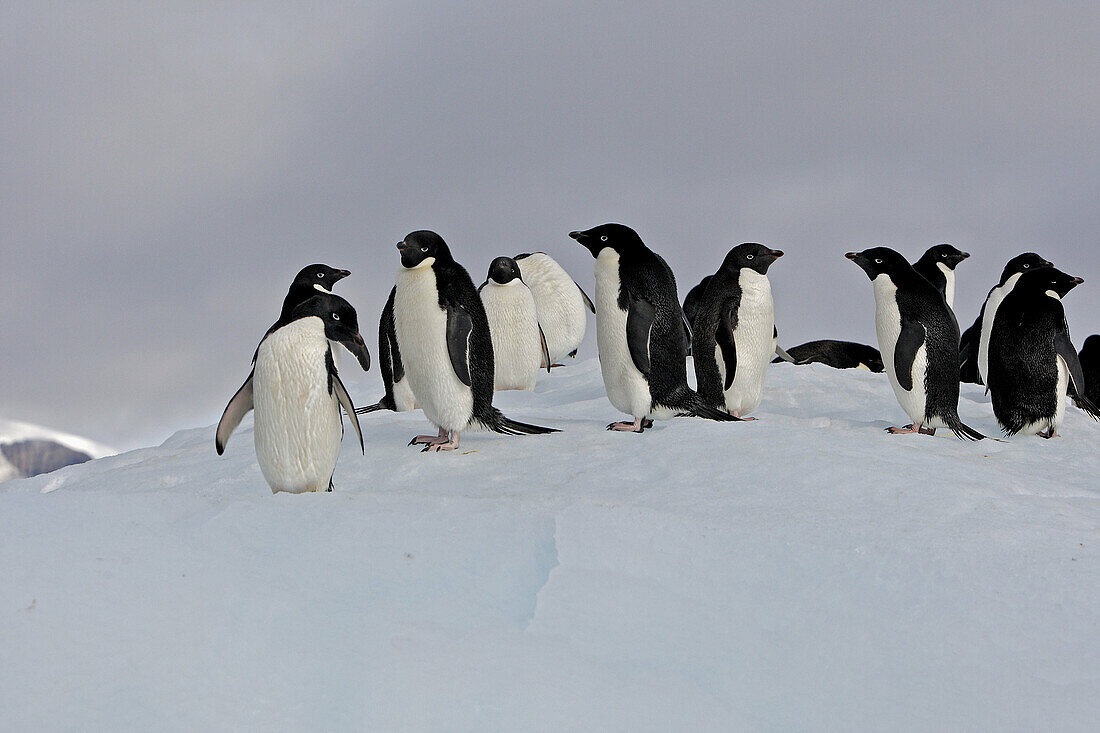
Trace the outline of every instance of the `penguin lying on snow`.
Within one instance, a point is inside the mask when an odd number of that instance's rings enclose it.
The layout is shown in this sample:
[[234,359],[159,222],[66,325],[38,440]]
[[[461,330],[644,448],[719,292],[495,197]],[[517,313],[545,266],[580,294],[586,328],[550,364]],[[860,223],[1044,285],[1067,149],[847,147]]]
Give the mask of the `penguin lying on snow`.
[[416,399],[406,378],[400,350],[397,340],[394,322],[394,308],[395,288],[392,288],[380,317],[378,338],[379,354],[379,363],[385,391],[383,396],[378,403],[356,409],[357,414],[364,414],[384,409],[399,412],[417,409]]
[[903,428],[889,428],[888,432],[933,434],[938,427],[950,428],[959,438],[977,440],[986,437],[961,422],[957,412],[959,393],[959,331],[954,315],[936,288],[923,277],[896,251],[882,246],[845,255],[863,269],[873,283],[876,302],[876,329],[884,366],[899,403],[912,420],[912,424]]
[[1100,420],[1100,411],[1086,396],[1086,382],[1078,354],[1072,346],[1061,298],[1084,280],[1051,268],[1044,268],[1024,274],[1000,304],[990,337],[988,383],[995,415],[1007,435],[1020,433],[1037,434],[1044,438],[1055,437],[1064,419],[1067,386],[1081,409],[1095,419]]
[[652,425],[651,418],[664,419],[682,415],[723,421],[738,420],[734,416],[705,404],[686,384],[686,325],[677,296],[674,275],[666,262],[643,243],[635,231],[621,224],[605,224],[588,230],[571,232],[570,236],[588,249],[595,258],[597,342],[602,375],[609,400],[618,409],[632,416],[634,422],[616,422],[609,425],[608,430],[639,432]]
[[764,377],[776,348],[773,299],[767,273],[770,265],[784,253],[755,243],[745,243],[731,249],[717,273],[711,277],[698,306],[693,332],[692,350],[699,396],[708,405],[724,409],[732,415],[743,419],[758,406],[762,398]]
[[587,319],[585,309],[595,313],[595,308],[590,298],[560,265],[545,252],[516,254],[514,260],[524,284],[529,288],[534,299],[539,322],[544,331],[550,360],[541,367],[557,366],[566,356],[575,357],[585,334]]
[[[816,340],[788,349],[789,354],[798,364],[821,363],[836,369],[863,369],[881,374],[884,370],[881,353],[872,346],[853,342],[832,340]],[[784,361],[778,357],[771,361],[776,363]]]
[[543,364],[549,373],[551,361],[544,332],[539,323],[535,302],[531,292],[521,277],[515,260],[507,257],[497,257],[490,265],[486,281],[477,290],[486,311],[494,355],[494,390],[534,390],[538,369]]
[[930,248],[913,264],[913,268],[935,286],[938,291],[943,295],[947,304],[953,308],[953,303],[955,291],[955,269],[958,264],[969,257],[969,253],[963,252],[949,244],[939,244]]
[[369,369],[369,354],[359,333],[355,310],[343,298],[329,293],[317,293],[296,306],[267,333],[258,346],[252,373],[227,405],[216,430],[216,451],[221,456],[230,436],[246,413],[255,408],[254,441],[259,466],[273,492],[285,491],[295,493],[330,490],[343,434],[340,406],[348,413],[363,449],[363,439],[352,401],[338,375],[329,341],[341,342],[357,357],[364,370]]
[[425,415],[439,430],[438,436],[416,436],[409,444],[425,444],[424,451],[452,450],[458,447],[460,433],[467,430],[486,429],[505,434],[534,434],[558,432],[554,429],[512,421],[493,406],[494,355],[486,313],[468,272],[454,260],[444,240],[434,232],[422,230],[408,234],[398,245],[402,265],[397,274],[394,303],[395,332],[400,345],[406,375],[413,392]]
[[1085,385],[1085,395],[1093,404],[1100,405],[1100,335],[1093,334],[1089,336],[1085,341],[1079,354]]

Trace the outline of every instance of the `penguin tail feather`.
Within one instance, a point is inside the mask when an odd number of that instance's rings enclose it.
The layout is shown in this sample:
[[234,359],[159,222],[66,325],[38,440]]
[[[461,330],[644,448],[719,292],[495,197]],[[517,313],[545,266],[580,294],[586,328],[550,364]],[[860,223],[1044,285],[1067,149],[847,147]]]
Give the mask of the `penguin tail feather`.
[[1081,394],[1077,394],[1073,396],[1074,403],[1094,420],[1100,420],[1100,408],[1087,397]]
[[356,408],[355,411],[356,414],[365,414],[385,409],[389,409],[381,402],[372,405]]
[[534,425],[512,420],[494,408],[490,420],[483,423],[486,428],[495,432],[508,435],[539,434],[546,434],[561,431],[558,429]]
[[706,404],[698,394],[686,387],[667,402],[661,401],[661,406],[677,411],[677,416],[697,417],[717,421],[741,421],[742,419],[734,416],[723,410]]
[[963,423],[960,418],[956,414],[944,420],[950,430],[961,440],[979,441],[988,437]]

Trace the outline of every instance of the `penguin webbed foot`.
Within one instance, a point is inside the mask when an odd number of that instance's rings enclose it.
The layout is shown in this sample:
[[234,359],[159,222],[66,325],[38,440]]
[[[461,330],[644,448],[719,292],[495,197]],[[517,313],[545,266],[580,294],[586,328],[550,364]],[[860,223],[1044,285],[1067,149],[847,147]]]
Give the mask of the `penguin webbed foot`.
[[459,444],[459,433],[455,432],[446,437],[440,437],[435,439],[423,448],[421,452],[430,452],[451,451],[456,449]]
[[653,426],[653,420],[646,418],[639,418],[632,422],[626,421],[610,423],[607,427],[607,431],[643,433],[644,430]]
[[1052,426],[1048,430],[1037,433],[1038,436],[1044,439],[1049,439],[1057,437],[1061,437]]
[[917,433],[927,435],[935,435],[936,428],[927,428],[922,425],[916,425],[911,423],[901,427],[891,427],[884,429],[889,433],[894,435],[903,434],[910,434]]
[[410,441],[408,445],[411,446],[419,444],[426,444],[430,445],[440,442],[445,442],[450,438],[448,431],[441,428],[439,428],[438,434],[434,436],[430,435],[417,435]]

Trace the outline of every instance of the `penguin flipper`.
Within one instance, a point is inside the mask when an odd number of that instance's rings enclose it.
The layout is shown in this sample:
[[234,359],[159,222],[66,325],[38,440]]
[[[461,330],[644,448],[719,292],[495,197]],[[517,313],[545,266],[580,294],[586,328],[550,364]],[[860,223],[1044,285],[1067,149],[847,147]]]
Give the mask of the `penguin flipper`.
[[722,320],[717,329],[716,340],[721,351],[725,369],[725,377],[723,390],[729,390],[733,383],[736,372],[737,362],[737,355],[734,334],[738,321],[736,309],[731,307],[725,307],[723,311]]
[[348,393],[337,373],[333,372],[331,375],[331,386],[339,401],[345,411],[349,417],[356,432],[359,440],[361,450],[365,455],[365,448],[360,426],[358,419],[356,410]]
[[636,296],[631,299],[627,316],[626,331],[628,346],[632,360],[636,368],[644,375],[648,375],[650,371],[650,351],[649,344],[652,327],[656,316],[654,305],[643,299]]
[[574,281],[579,291],[586,306],[591,313],[595,314],[595,307],[593,302],[580,285]]
[[472,319],[468,312],[456,305],[447,305],[447,345],[451,364],[456,376],[468,387],[472,386],[469,364],[470,338],[473,327]]
[[913,390],[913,383],[912,368],[918,351],[925,341],[926,335],[926,328],[918,322],[903,320],[901,330],[894,351],[894,364],[896,378],[899,384],[904,390],[909,391]]
[[550,373],[551,367],[551,362],[544,332],[540,324],[538,327],[540,339],[540,346],[542,354],[542,358],[544,361],[547,372]]
[[229,401],[218,424],[216,432],[216,451],[218,455],[223,455],[228,439],[246,414],[253,409],[253,384],[254,368],[244,383]]
[[1076,405],[1094,419],[1100,420],[1100,409],[1085,396],[1085,379],[1079,356],[1072,343],[1067,330],[1062,329],[1055,335],[1054,344],[1057,357],[1061,358],[1066,366],[1069,377],[1069,391],[1073,398]]

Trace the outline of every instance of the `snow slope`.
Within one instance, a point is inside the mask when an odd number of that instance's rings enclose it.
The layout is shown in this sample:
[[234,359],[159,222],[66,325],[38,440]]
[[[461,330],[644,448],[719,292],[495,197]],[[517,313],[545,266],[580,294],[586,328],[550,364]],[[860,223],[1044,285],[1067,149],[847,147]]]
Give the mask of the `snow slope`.
[[[514,418],[564,428],[551,436],[465,435],[460,454],[423,455],[405,443],[427,426],[419,412],[364,416],[367,456],[359,456],[349,430],[331,494],[271,495],[255,463],[248,418],[220,459],[213,451],[213,427],[181,432],[162,445],[0,485],[0,707],[11,730],[755,731],[826,730],[1094,730],[1100,713],[1100,426],[1070,407],[1062,439],[964,443],[946,436],[889,436],[881,428],[905,420],[883,375],[779,364],[771,368],[758,423],[726,424],[678,418],[639,435],[606,432],[603,425],[619,417],[606,400],[595,359],[544,376],[535,393],[502,393],[497,402]],[[964,385],[960,412],[975,428],[996,432],[990,404],[977,388]]]

